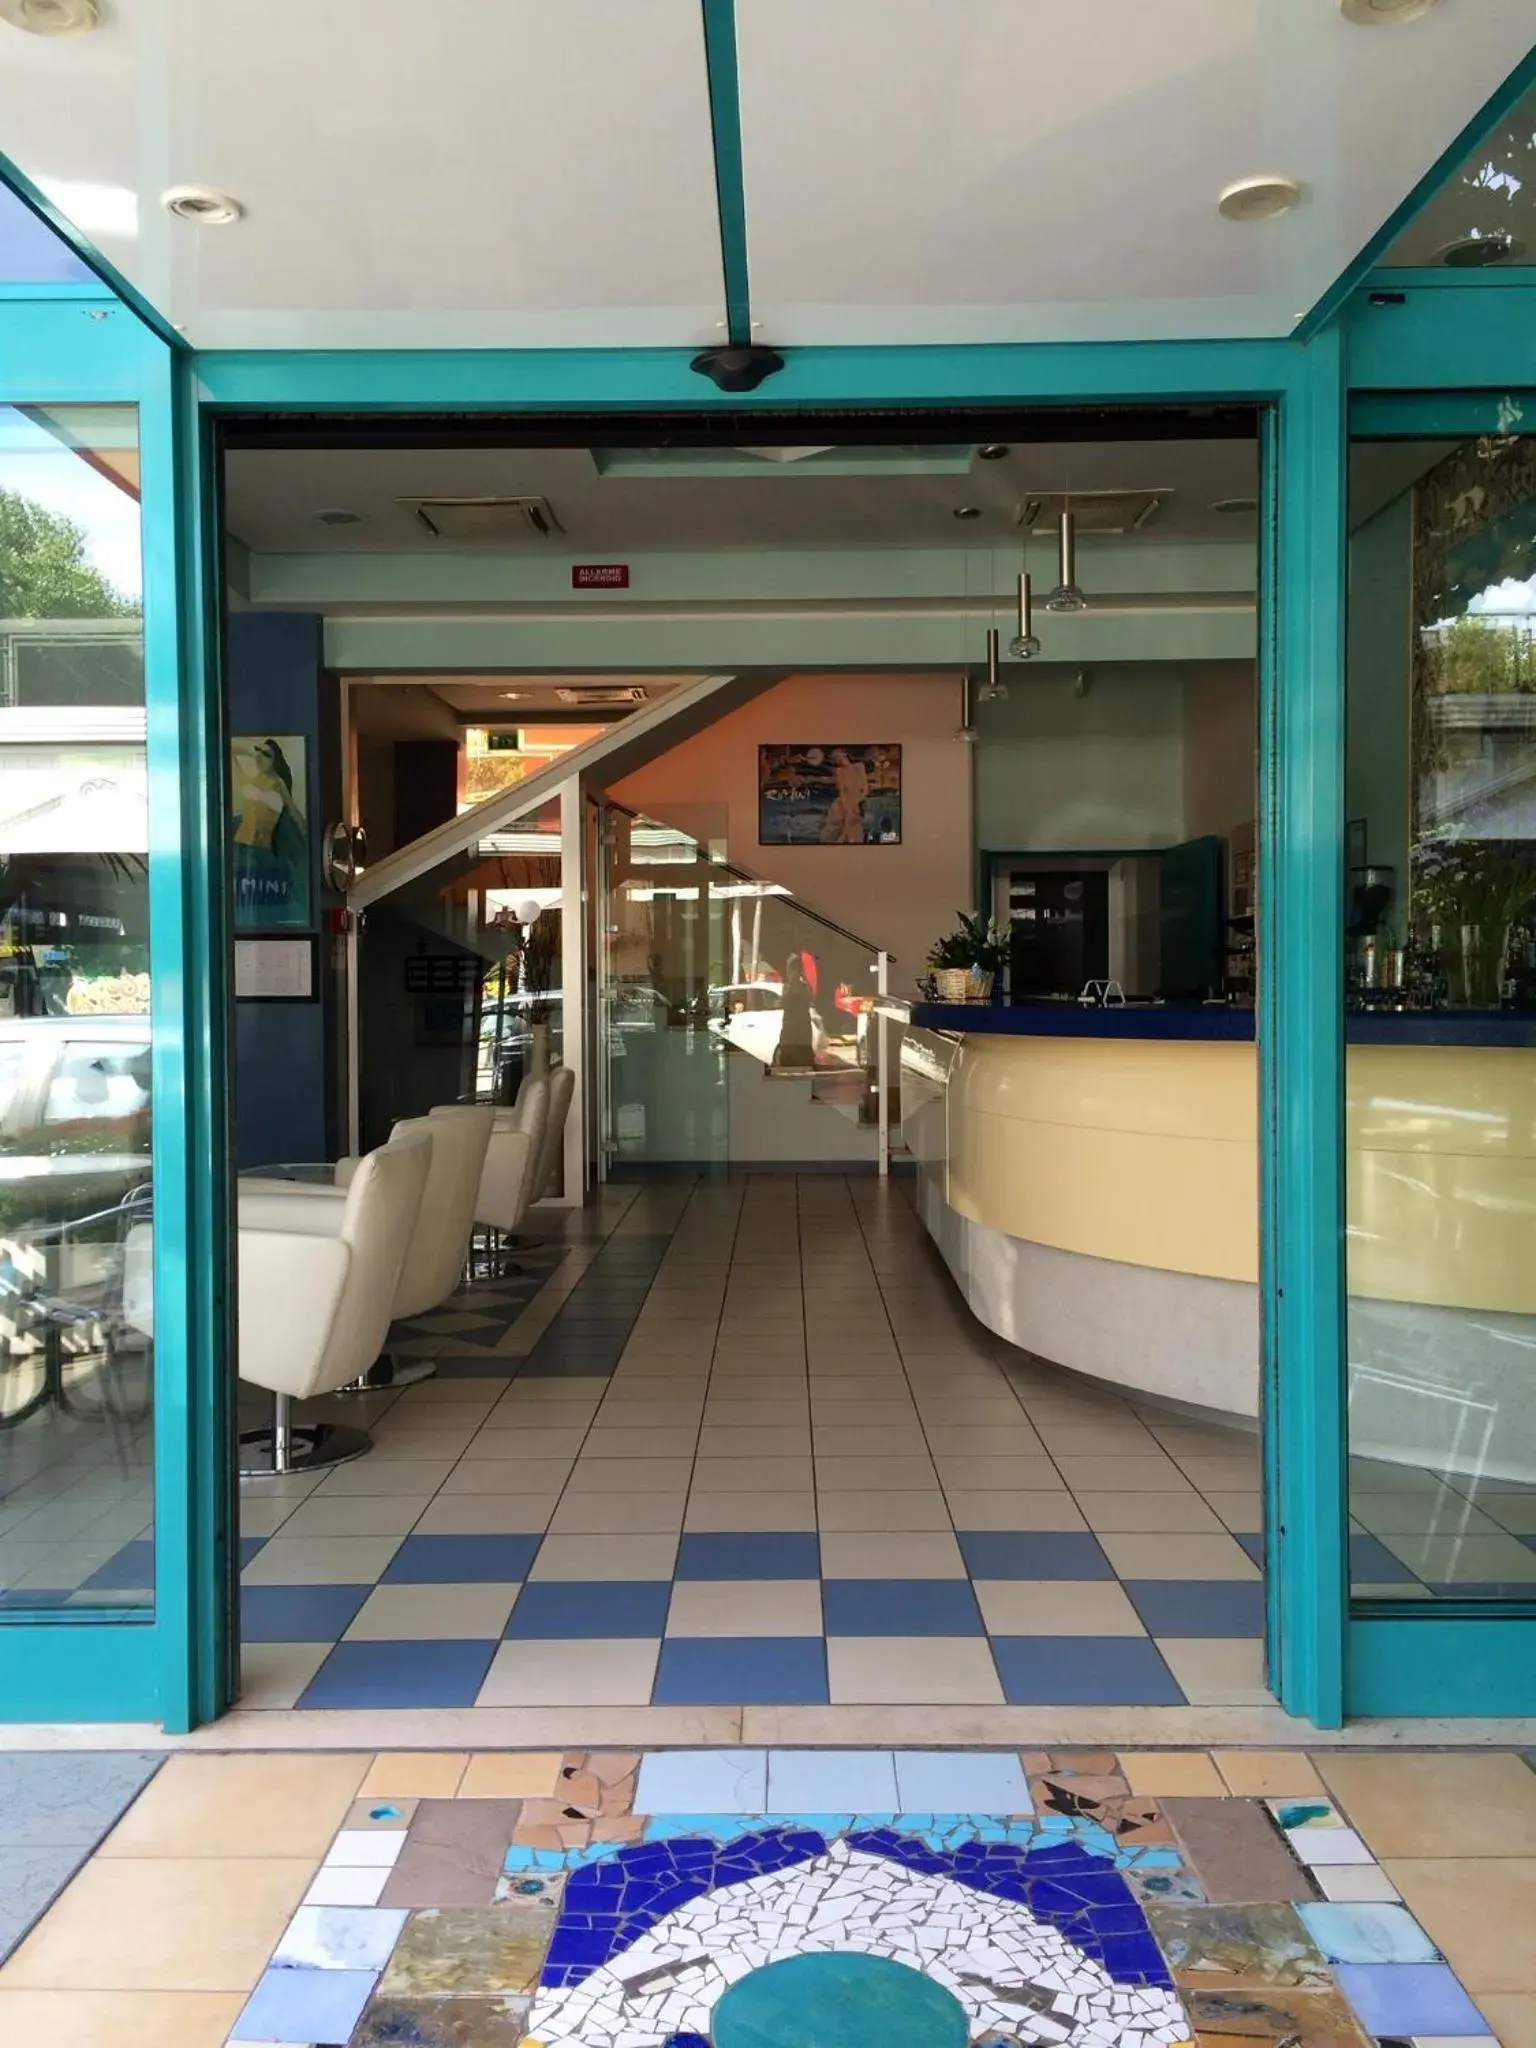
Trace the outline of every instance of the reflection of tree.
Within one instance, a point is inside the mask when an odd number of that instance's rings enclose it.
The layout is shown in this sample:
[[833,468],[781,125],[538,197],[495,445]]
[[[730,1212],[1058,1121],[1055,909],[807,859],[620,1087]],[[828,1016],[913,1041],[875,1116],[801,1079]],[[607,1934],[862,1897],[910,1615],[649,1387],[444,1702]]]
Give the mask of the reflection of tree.
[[0,618],[96,618],[138,615],[139,604],[116,591],[86,557],[87,538],[80,526],[19,494],[0,488]]
[[1521,622],[1501,622],[1475,615],[1455,620],[1441,630],[1429,635],[1425,651],[1426,687],[1430,694],[1536,692],[1536,652],[1531,625]]

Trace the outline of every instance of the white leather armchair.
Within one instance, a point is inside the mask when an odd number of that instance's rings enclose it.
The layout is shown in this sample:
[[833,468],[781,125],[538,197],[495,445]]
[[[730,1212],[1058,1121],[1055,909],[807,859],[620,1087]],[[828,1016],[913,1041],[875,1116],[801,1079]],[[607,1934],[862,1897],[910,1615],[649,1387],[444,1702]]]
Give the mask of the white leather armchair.
[[239,1207],[239,1377],[274,1393],[273,1424],[240,1434],[242,1475],[261,1476],[303,1470],[356,1458],[371,1447],[367,1432],[330,1423],[294,1427],[290,1404],[338,1389],[367,1370],[384,1344],[404,1262],[416,1232],[428,1183],[433,1148],[425,1132],[396,1130],[386,1145],[359,1160],[340,1198],[320,1203],[303,1193],[242,1195]]
[[564,1134],[574,1093],[575,1077],[573,1068],[562,1065],[552,1070],[549,1076],[549,1104],[543,1139],[534,1175],[532,1200],[537,1201],[550,1191],[556,1180],[563,1147]]

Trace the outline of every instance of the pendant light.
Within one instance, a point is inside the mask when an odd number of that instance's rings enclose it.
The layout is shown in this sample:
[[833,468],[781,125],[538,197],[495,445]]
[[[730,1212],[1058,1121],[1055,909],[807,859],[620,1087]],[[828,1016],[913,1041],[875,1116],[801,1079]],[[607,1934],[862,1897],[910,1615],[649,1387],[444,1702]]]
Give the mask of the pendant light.
[[1046,599],[1046,607],[1050,612],[1063,613],[1079,612],[1087,609],[1088,600],[1075,579],[1075,517],[1068,504],[1064,504],[1059,523],[1059,580],[1057,586]]
[[1000,647],[1000,634],[997,628],[989,628],[986,637],[986,678],[978,694],[978,702],[991,702],[1005,700],[1008,696],[1008,686],[1001,678],[999,665]]
[[1031,659],[1041,652],[1041,644],[1033,629],[1031,579],[1027,571],[1021,571],[1018,577],[1018,629],[1009,646],[1010,655],[1021,660]]

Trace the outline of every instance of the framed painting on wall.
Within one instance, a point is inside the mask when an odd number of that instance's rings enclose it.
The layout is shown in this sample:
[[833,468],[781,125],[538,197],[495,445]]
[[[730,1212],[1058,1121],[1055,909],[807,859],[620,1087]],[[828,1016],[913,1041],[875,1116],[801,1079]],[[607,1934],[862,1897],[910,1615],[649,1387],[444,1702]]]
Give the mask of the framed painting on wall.
[[230,740],[232,829],[235,926],[247,930],[308,926],[311,922],[310,865],[306,739],[300,735],[249,735]]
[[902,843],[902,750],[900,744],[766,744],[759,747],[759,845],[892,845]]

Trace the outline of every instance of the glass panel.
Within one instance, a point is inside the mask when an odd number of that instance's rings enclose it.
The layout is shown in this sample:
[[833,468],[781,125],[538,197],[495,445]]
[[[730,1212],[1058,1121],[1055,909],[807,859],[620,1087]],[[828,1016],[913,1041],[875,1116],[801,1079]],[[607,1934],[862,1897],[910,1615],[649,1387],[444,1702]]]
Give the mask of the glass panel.
[[94,274],[57,233],[7,186],[0,182],[0,283],[95,283]]
[[147,1273],[136,1256],[150,1229],[150,1059],[146,788],[136,418],[130,407],[0,407],[0,1607],[11,1620],[42,1608],[148,1610],[152,1603],[152,1314]]
[[[794,902],[786,888],[731,865],[691,834],[613,805],[608,807],[602,1012],[609,1158],[617,1166],[838,1164],[876,1161],[878,1147],[874,947]],[[900,1048],[892,1025],[892,1061]]]
[[1360,442],[1352,450],[1346,928],[1351,1013],[1347,1021],[1348,1324],[1354,1591],[1388,1599],[1536,1599],[1536,438],[1488,436],[1462,442]]
[[563,1061],[561,802],[558,797],[369,907],[358,939],[360,1136],[364,1150],[383,1142],[394,1120],[459,1100],[513,1101],[525,1073]]
[[1470,153],[1451,180],[1397,237],[1384,261],[1387,265],[1475,268],[1536,263],[1536,92],[1527,93],[1499,129]]

